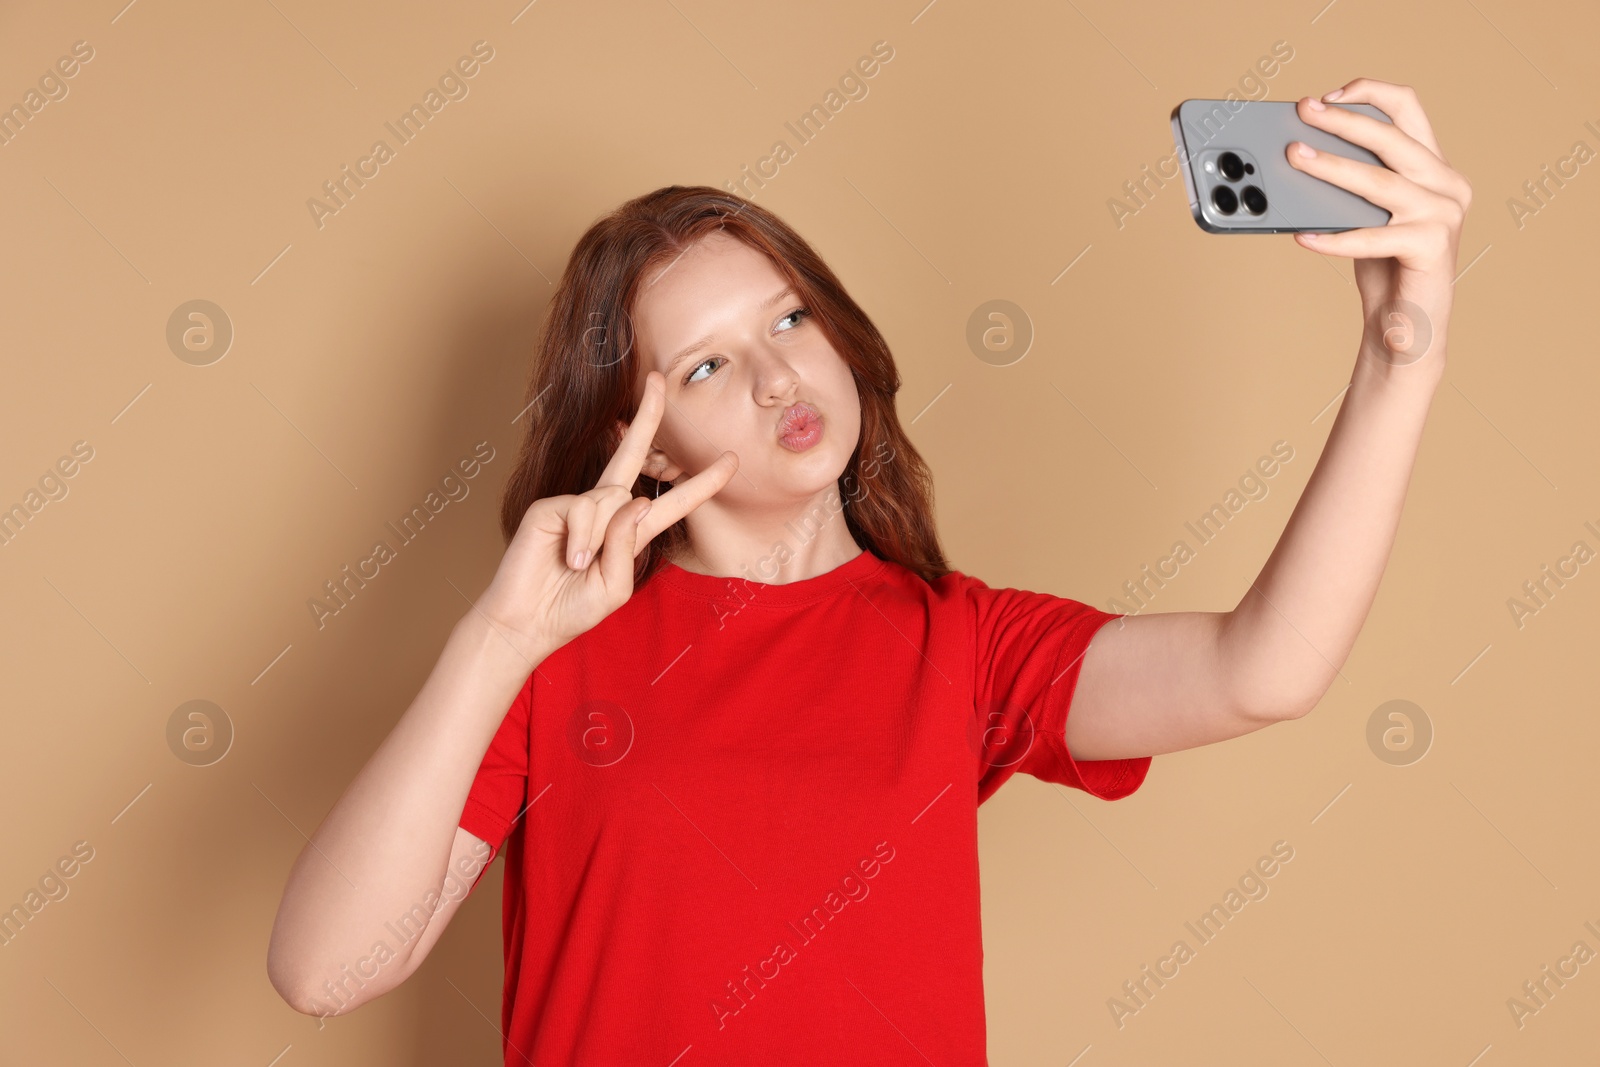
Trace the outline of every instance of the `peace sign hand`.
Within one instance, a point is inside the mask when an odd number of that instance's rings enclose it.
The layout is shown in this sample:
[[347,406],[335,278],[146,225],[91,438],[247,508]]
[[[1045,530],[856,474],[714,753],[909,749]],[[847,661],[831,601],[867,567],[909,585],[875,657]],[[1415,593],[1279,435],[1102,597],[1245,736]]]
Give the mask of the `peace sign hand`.
[[1317,108],[1309,96],[1298,103],[1297,114],[1306,123],[1373,151],[1385,164],[1384,168],[1325,152],[1303,157],[1299,141],[1287,146],[1287,159],[1298,169],[1346,189],[1391,212],[1386,226],[1361,228],[1332,234],[1295,234],[1300,246],[1326,254],[1355,258],[1354,275],[1363,305],[1363,354],[1391,367],[1412,364],[1434,351],[1433,371],[1442,373],[1460,233],[1472,198],[1472,186],[1444,157],[1413,88],[1367,78],[1358,78],[1322,99],[1372,104],[1394,121],[1390,124],[1340,107]]
[[637,414],[595,486],[584,494],[555,496],[536,500],[526,511],[492,581],[476,607],[517,645],[545,656],[598,623],[632,596],[635,559],[653,538],[719,492],[738,468],[738,455],[726,450],[710,466],[653,500],[631,495],[665,408],[665,376],[651,370]]

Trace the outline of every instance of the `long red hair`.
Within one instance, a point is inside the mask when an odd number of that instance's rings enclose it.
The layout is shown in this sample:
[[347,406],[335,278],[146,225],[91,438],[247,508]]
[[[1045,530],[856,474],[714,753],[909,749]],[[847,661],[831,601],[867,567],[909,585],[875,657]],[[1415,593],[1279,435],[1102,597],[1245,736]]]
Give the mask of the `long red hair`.
[[[766,209],[735,194],[707,186],[670,186],[632,199],[596,221],[578,241],[568,261],[540,335],[524,399],[528,420],[515,467],[501,498],[501,530],[509,544],[530,504],[546,497],[586,492],[593,487],[621,441],[615,420],[632,421],[638,406],[632,387],[638,376],[631,313],[642,282],[701,238],[721,230],[765,254],[794,287],[816,323],[852,370],[861,404],[860,443],[839,480],[839,499],[828,506],[842,510],[854,541],[879,557],[899,563],[930,581],[949,572],[933,523],[931,474],[899,423],[893,399],[901,383],[888,344],[822,259],[792,228]],[[655,537],[634,563],[636,588],[690,541],[686,522],[681,520]],[[655,496],[671,487],[641,473],[634,495]]]

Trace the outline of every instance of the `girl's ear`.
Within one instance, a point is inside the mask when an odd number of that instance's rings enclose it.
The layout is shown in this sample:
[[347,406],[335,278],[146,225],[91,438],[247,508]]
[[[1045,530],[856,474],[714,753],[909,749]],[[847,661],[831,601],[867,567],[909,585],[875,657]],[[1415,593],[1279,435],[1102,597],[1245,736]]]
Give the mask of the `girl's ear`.
[[[671,463],[665,453],[657,448],[652,448],[647,454],[641,469],[643,475],[667,481],[676,481],[684,472],[681,468]],[[609,450],[614,456],[629,426],[619,419],[615,421]]]

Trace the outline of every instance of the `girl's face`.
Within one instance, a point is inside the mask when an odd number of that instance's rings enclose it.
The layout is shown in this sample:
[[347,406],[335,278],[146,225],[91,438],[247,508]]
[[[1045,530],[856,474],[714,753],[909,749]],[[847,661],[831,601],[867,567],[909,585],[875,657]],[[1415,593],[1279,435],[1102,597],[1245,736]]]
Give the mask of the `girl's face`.
[[851,371],[776,267],[761,252],[720,231],[701,240],[664,268],[655,268],[645,279],[632,312],[638,373],[633,395],[641,396],[650,369],[666,375],[666,406],[643,473],[671,481],[700,472],[727,449],[738,454],[738,469],[714,500],[725,505],[773,506],[781,510],[806,503],[835,485],[857,447],[860,431],[859,398]]

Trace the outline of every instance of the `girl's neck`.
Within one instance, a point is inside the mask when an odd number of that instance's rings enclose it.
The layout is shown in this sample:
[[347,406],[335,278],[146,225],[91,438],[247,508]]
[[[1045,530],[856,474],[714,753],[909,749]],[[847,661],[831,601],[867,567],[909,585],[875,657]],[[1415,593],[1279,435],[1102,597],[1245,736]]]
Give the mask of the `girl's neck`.
[[715,561],[706,561],[691,542],[667,556],[668,561],[688,572],[713,576],[739,577],[748,574],[771,575],[757,579],[768,584],[783,584],[803,580],[827,573],[859,556],[863,549],[846,530],[842,539],[821,537],[798,547],[786,541],[787,556],[775,546],[757,558],[748,560],[718,559],[719,553],[712,552]]

